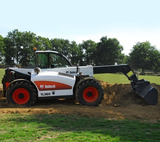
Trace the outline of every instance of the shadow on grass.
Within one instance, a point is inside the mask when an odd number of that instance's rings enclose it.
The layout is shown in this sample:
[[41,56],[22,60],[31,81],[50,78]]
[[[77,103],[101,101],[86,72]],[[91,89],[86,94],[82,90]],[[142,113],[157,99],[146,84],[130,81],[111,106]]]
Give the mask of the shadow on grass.
[[49,108],[49,105],[58,104],[71,105],[75,105],[75,100],[73,99],[51,99],[37,100],[36,104],[33,106],[28,107],[28,106],[12,104],[8,104],[6,100],[6,98],[0,98],[0,108],[43,108],[48,106]]
[[[160,124],[156,123],[154,124],[141,122],[137,121],[121,120],[106,120],[106,119],[82,117],[74,115],[74,116],[65,115],[49,114],[29,115],[18,115],[14,114],[13,117],[8,118],[7,121],[10,121],[15,123],[19,125],[25,123],[25,125],[36,123],[37,131],[39,131],[42,129],[47,131],[51,133],[57,131],[61,133],[70,132],[75,134],[73,136],[79,137],[83,137],[87,136],[90,140],[94,137],[98,137],[98,141],[101,141],[101,138],[105,139],[105,137],[107,141],[107,137],[113,138],[118,138],[118,141],[160,141]],[[82,138],[81,141],[85,141]]]

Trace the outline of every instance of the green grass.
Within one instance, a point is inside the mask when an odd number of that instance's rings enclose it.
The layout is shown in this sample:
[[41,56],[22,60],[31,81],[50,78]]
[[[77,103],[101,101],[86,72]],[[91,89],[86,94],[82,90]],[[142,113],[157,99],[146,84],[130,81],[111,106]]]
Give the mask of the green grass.
[[0,83],[1,85],[1,81],[4,75],[5,71],[5,69],[1,68],[0,69]]
[[[105,74],[95,74],[94,77],[99,80],[106,81],[104,82],[113,83],[111,84],[117,83],[130,84],[130,82],[125,75],[121,74],[114,74],[109,73]],[[155,83],[160,85],[160,76],[153,76],[143,75],[139,75],[139,80],[142,79],[144,79],[150,81],[150,83]]]
[[160,124],[156,123],[152,124],[150,123],[134,121],[124,120],[107,120],[99,118],[90,118],[86,117],[51,114],[32,115],[18,114],[1,114],[0,121],[0,141],[6,142],[15,141],[39,141],[37,140],[44,141],[53,141],[58,142],[56,141],[82,142],[87,141],[99,142],[103,142],[110,141],[108,142],[131,141],[143,141],[148,142],[152,141],[156,142],[160,141]]

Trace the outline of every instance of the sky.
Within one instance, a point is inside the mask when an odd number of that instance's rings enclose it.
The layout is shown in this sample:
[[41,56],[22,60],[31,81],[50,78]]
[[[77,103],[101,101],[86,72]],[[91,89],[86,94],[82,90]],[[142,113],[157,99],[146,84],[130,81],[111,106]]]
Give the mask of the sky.
[[38,36],[45,37],[51,39],[56,38],[60,38],[67,39],[71,41],[76,41],[77,43],[81,43],[86,40],[92,40],[96,42],[100,41],[101,37],[106,36],[109,38],[116,38],[120,43],[123,47],[123,52],[127,55],[130,53],[134,45],[138,42],[143,42],[148,41],[160,51],[160,7],[160,0],[0,0],[0,33],[3,37],[7,36],[8,32],[13,31],[15,28],[22,32],[25,31],[30,31],[34,33]]

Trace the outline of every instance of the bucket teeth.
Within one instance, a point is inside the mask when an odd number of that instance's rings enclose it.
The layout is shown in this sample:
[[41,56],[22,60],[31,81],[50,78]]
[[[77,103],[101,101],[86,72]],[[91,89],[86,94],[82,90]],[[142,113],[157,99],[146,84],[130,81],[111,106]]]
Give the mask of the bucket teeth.
[[158,93],[157,89],[156,89],[150,85],[150,82],[145,80],[139,80],[139,81],[133,84],[132,83],[132,88],[133,92],[134,92],[147,102],[147,103],[151,105],[155,105],[158,104]]

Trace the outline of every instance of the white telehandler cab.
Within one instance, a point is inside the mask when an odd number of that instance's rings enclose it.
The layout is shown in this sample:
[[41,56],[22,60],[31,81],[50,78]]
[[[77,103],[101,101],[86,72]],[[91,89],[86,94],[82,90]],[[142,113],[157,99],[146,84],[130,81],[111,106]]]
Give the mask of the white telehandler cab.
[[94,79],[93,74],[108,73],[116,73],[120,72],[124,74],[131,82],[131,87],[133,92],[134,92],[147,102],[148,104],[152,105],[156,105],[158,102],[158,91],[150,85],[150,82],[143,80],[138,80],[133,70],[127,65],[116,65],[94,66],[81,66],[73,67],[69,60],[66,57],[59,53],[54,51],[35,51],[35,56],[31,60],[27,68],[8,68],[5,70],[5,74],[2,80],[3,88],[3,97],[6,97],[8,103],[12,104],[25,105],[27,106],[34,105],[38,99],[51,98],[72,98],[76,99],[79,103],[83,105],[96,106],[100,104],[103,98],[104,93],[102,88],[98,81]]

